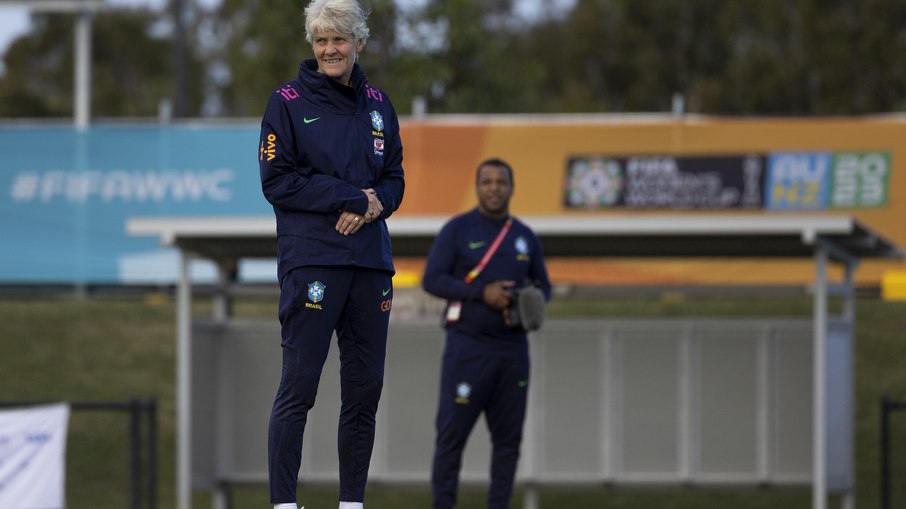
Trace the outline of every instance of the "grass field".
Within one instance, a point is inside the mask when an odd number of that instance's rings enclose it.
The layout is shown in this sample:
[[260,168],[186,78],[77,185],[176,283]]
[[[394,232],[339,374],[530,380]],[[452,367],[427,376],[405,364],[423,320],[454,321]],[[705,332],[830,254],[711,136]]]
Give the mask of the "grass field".
[[[93,298],[85,299],[0,299],[0,399],[7,401],[122,401],[134,397],[157,397],[159,404],[159,508],[174,507],[175,425],[174,385],[175,307],[170,298]],[[857,306],[857,507],[879,508],[879,399],[883,394],[906,400],[906,303],[882,302],[874,297],[860,297]],[[72,413],[67,458],[67,496],[69,509],[120,509],[128,507],[128,423],[124,414],[96,411]],[[809,489],[779,489],[709,490],[698,488],[633,489],[603,486],[594,489],[542,491],[541,508],[702,509],[791,509],[811,507]],[[692,297],[672,294],[658,297],[614,297],[591,299],[555,298],[550,307],[550,316],[787,316],[810,315],[811,301],[805,297],[763,298]],[[431,507],[427,486],[401,489],[370,485],[367,502],[369,508],[410,509]],[[894,507],[906,507],[906,413],[894,417]],[[233,492],[234,509],[269,508],[265,490],[241,486]],[[247,300],[236,303],[237,315],[274,317],[277,303],[269,300]],[[304,503],[308,509],[336,507],[335,489],[304,489]],[[464,489],[460,509],[485,508],[482,489]],[[209,495],[199,492],[193,501],[196,508],[211,507]],[[205,315],[207,303],[198,302],[195,312]],[[512,505],[521,508],[521,492]]]

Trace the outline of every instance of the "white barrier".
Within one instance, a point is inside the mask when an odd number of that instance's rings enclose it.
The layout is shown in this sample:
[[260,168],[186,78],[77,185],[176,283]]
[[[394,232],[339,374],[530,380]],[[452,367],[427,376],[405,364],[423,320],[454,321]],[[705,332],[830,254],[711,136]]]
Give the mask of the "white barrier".
[[[550,320],[532,339],[532,373],[529,413],[517,481],[527,486],[572,484],[633,483],[727,485],[807,485],[811,481],[812,327],[810,320],[782,319],[718,320],[701,319],[599,320]],[[266,483],[267,423],[280,372],[279,328],[275,321],[234,321],[226,322],[195,321],[193,332],[192,456],[194,488],[213,489],[229,483]],[[434,436],[434,424],[443,333],[436,323],[395,323],[391,327],[384,387],[370,477],[371,482],[428,485]],[[334,344],[324,369],[316,405],[309,414],[300,481],[314,483],[336,483],[337,475],[336,431],[339,403],[338,357]],[[470,438],[463,464],[462,482],[487,482],[489,441],[485,427],[479,423]]]

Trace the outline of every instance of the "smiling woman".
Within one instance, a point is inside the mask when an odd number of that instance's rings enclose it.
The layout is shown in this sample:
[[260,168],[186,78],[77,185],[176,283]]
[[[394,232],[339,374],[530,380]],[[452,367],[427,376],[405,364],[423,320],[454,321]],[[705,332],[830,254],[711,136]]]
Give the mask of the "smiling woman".
[[404,186],[398,115],[386,94],[369,84],[357,61],[369,35],[363,10],[355,0],[313,0],[305,9],[306,40],[310,43],[315,57],[302,61],[297,79],[282,84],[272,93],[262,122],[259,155],[262,191],[274,210],[277,224],[278,274],[281,286],[279,313],[284,351],[282,377],[271,414],[268,442],[270,495],[276,509],[295,509],[297,483],[307,414],[313,403],[334,330],[338,335],[343,393],[338,434],[340,509],[361,509],[374,439],[376,413],[382,387],[394,268],[386,219],[401,205]]

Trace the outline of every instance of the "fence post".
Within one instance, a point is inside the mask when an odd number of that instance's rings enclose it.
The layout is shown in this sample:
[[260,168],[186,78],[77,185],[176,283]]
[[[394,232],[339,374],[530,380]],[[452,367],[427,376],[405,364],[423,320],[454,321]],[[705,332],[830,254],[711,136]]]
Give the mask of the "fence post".
[[888,398],[885,395],[881,400],[881,435],[880,439],[881,455],[880,476],[881,484],[880,488],[881,494],[881,509],[889,509],[889,469],[890,465],[889,452],[889,411],[890,403]]
[[880,446],[881,450],[880,459],[881,463],[880,482],[880,487],[881,509],[890,509],[891,488],[890,484],[891,470],[891,457],[890,416],[892,412],[899,410],[906,410],[906,400],[895,400],[883,395],[881,402],[881,429]]
[[149,472],[148,477],[148,509],[157,509],[157,471],[157,403],[155,398],[150,398],[146,400],[147,418],[148,444],[147,459]]
[[131,398],[128,403],[130,419],[130,444],[131,448],[130,461],[130,471],[132,490],[132,509],[142,509],[143,505],[143,498],[142,494],[144,486],[142,471],[142,460],[144,448],[142,439],[142,402],[136,398]]

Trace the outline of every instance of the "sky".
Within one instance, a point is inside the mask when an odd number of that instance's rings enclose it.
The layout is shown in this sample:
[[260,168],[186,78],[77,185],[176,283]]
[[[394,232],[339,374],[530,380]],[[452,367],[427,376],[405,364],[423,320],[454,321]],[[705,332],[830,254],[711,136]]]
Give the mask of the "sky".
[[5,54],[8,45],[16,38],[27,32],[29,25],[27,8],[11,4],[0,4],[0,54]]
[[[12,41],[29,31],[30,25],[28,8],[24,6],[27,0],[0,0],[0,55],[4,54]],[[163,8],[166,4],[166,0],[106,0],[105,4],[112,7],[149,6],[155,9]],[[203,4],[210,4],[213,0],[198,0]]]

